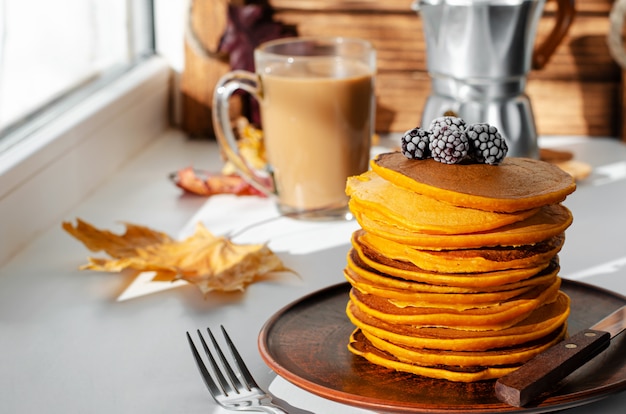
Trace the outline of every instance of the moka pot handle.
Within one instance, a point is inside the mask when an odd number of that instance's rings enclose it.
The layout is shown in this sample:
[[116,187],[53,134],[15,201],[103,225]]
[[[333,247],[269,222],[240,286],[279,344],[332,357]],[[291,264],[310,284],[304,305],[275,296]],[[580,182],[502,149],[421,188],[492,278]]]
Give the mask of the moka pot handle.
[[567,33],[574,19],[576,13],[575,6],[575,0],[556,0],[557,4],[556,19],[555,25],[549,35],[543,41],[540,45],[536,47],[533,56],[532,65],[532,69],[542,69],[547,63]]

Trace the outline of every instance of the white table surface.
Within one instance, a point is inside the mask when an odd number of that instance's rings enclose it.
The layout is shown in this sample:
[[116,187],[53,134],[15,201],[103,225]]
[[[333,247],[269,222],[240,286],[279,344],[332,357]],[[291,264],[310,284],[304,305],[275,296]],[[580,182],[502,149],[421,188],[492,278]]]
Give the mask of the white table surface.
[[[357,223],[309,223],[283,219],[252,229],[234,240],[241,242],[268,242],[287,267],[297,270],[299,277],[284,273],[273,280],[253,284],[243,293],[212,293],[204,297],[194,285],[164,286],[165,290],[151,292],[127,275],[77,270],[92,253],[61,229],[61,220],[71,221],[79,217],[101,228],[122,232],[121,221],[142,224],[178,237],[186,236],[200,219],[214,234],[222,234],[276,213],[270,201],[252,197],[217,196],[209,199],[185,194],[167,180],[168,173],[190,165],[218,171],[222,165],[214,142],[188,140],[178,131],[168,131],[63,218],[0,268],[0,413],[205,413],[218,412],[198,374],[184,334],[187,330],[225,325],[259,383],[267,388],[276,376],[263,362],[257,350],[257,334],[267,319],[286,304],[320,288],[343,281],[342,271],[351,233]],[[542,140],[542,145],[572,150],[577,160],[589,162],[595,170],[564,203],[574,213],[574,224],[568,229],[565,247],[561,253],[561,275],[626,294],[626,244],[622,238],[626,227],[626,146],[614,139],[551,137]],[[572,413],[622,413],[626,403],[626,392],[568,411]]]

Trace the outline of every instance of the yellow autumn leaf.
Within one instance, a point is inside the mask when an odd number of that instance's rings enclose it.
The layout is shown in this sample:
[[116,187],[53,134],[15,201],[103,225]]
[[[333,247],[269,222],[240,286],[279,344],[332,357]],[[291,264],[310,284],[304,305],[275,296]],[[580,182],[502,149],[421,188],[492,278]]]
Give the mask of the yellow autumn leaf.
[[244,290],[246,286],[261,277],[273,272],[289,271],[278,257],[264,244],[236,244],[224,237],[217,237],[207,230],[202,223],[198,223],[194,234],[179,242],[163,233],[125,222],[126,230],[124,234],[118,235],[106,230],[101,230],[77,218],[76,227],[68,222],[63,222],[63,228],[92,251],[104,251],[112,258],[88,258],[89,262],[80,268],[100,271],[119,272],[125,269],[132,269],[140,272],[153,271],[157,273],[153,280],[175,280],[182,279],[196,285],[204,294],[213,290],[224,291]]
[[118,235],[106,230],[100,230],[88,223],[78,218],[75,228],[68,222],[62,223],[63,229],[82,242],[90,250],[94,252],[103,251],[115,258],[127,257],[134,255],[139,248],[156,244],[170,243],[174,241],[166,234],[152,230],[146,227],[127,223],[123,223],[127,229],[123,235]]
[[[247,118],[243,117],[238,117],[235,123],[235,129],[238,137],[237,144],[240,153],[242,157],[248,164],[256,169],[263,169],[266,165],[266,153],[263,138],[263,134],[262,130],[255,127],[249,123]],[[222,169],[222,174],[227,175],[237,174],[237,170],[231,162],[227,160]]]

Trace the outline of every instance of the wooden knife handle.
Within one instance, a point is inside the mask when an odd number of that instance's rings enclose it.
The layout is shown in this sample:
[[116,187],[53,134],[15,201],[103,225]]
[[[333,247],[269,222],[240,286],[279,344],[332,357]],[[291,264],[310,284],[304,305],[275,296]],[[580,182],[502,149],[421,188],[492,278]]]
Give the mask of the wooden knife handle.
[[610,333],[588,329],[582,331],[542,352],[513,372],[498,379],[495,385],[495,394],[500,401],[516,407],[522,407],[553,387],[561,380],[605,349],[610,344]]

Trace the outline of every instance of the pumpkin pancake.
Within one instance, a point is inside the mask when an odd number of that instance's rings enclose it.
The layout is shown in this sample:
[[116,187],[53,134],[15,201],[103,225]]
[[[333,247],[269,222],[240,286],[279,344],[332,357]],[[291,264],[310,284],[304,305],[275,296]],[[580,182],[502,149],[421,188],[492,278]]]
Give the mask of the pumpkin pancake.
[[478,351],[515,346],[539,339],[553,332],[565,323],[570,311],[569,305],[570,301],[568,296],[560,291],[556,301],[542,306],[531,313],[529,317],[508,328],[500,330],[480,331],[461,330],[448,328],[420,327],[387,323],[363,312],[350,300],[347,305],[346,314],[355,326],[380,338],[396,344],[404,345],[415,348],[423,348],[456,351]]
[[356,341],[369,340],[376,348],[389,353],[401,361],[424,366],[439,366],[443,365],[454,366],[491,366],[515,364],[521,364],[563,339],[567,332],[567,325],[563,324],[560,328],[538,340],[522,344],[518,346],[481,351],[448,351],[414,348],[395,344],[358,329],[352,335],[351,340]]
[[412,281],[448,286],[479,288],[499,286],[527,279],[534,276],[557,263],[557,258],[553,258],[550,262],[536,266],[522,269],[509,269],[500,271],[468,273],[443,273],[427,271],[418,267],[412,263],[389,259],[378,254],[365,246],[353,243],[353,250],[366,265],[382,273],[395,277]]
[[415,327],[434,327],[473,331],[500,330],[510,327],[526,318],[537,309],[546,304],[554,302],[559,294],[560,278],[557,278],[551,286],[539,286],[517,297],[506,299],[492,306],[459,310],[441,307],[418,307],[409,302],[400,303],[370,294],[365,294],[353,287],[350,292],[350,300],[364,313],[389,324],[408,325]]
[[541,207],[537,213],[521,221],[488,231],[465,234],[430,234],[413,231],[373,219],[368,213],[363,213],[357,210],[353,213],[360,226],[368,232],[389,240],[426,250],[461,249],[491,246],[516,246],[536,243],[564,232],[571,224],[573,220],[571,212],[565,207],[559,204]]
[[432,234],[463,234],[491,230],[523,220],[536,213],[537,209],[533,209],[517,213],[498,213],[460,207],[398,187],[380,177],[371,170],[360,175],[348,178],[346,192],[350,197],[350,211],[358,212],[380,222],[385,222],[409,230]]
[[368,341],[351,341],[348,345],[348,350],[354,354],[362,357],[374,364],[397,371],[405,372],[427,377],[457,382],[473,382],[498,378],[516,370],[519,366],[490,367],[486,367],[478,369],[466,369],[462,371],[457,367],[448,367],[444,366],[436,367],[426,367],[399,361],[391,355],[376,348]]
[[365,246],[385,257],[398,261],[410,262],[422,269],[442,273],[469,273],[495,271],[509,269],[534,267],[550,261],[560,250],[564,242],[565,236],[561,234],[535,244],[515,247],[495,247],[475,249],[449,250],[433,251],[416,249],[405,245],[381,238],[373,234],[358,229],[353,235],[353,243]]
[[373,284],[369,281],[347,267],[344,271],[345,277],[350,284],[361,292],[387,300],[399,307],[405,303],[409,303],[413,306],[417,306],[429,308],[444,308],[456,310],[463,310],[479,308],[490,307],[497,305],[503,301],[520,295],[532,289],[534,286],[527,286],[495,292],[463,293],[443,293],[421,292],[412,291],[404,289],[396,289]]
[[498,378],[514,370],[529,359],[565,337],[571,301],[560,289],[558,254],[565,241],[565,231],[573,221],[572,213],[560,203],[577,188],[574,178],[550,163],[526,158],[505,158],[495,166],[468,159],[456,164],[447,164],[431,159],[409,159],[399,152],[379,154],[370,163],[371,171],[349,178],[346,185],[350,209],[361,228],[353,233],[344,275],[352,287],[345,313],[356,328],[347,346],[351,352],[381,366],[433,378],[467,382]]
[[[535,286],[550,283],[556,278],[560,266],[554,261],[545,269],[530,277],[520,280],[516,280],[510,283],[503,283],[493,286],[456,286],[436,284],[440,282],[437,277],[427,278],[423,281],[415,281],[389,275],[378,271],[366,265],[361,259],[355,250],[351,249],[347,259],[347,266],[345,270],[358,285],[367,284],[375,288],[385,289],[393,292],[398,291],[406,295],[411,295],[424,293],[435,294],[473,294],[508,291],[523,289],[529,289]],[[477,273],[472,275],[460,274],[463,279],[473,278],[484,278],[485,274]]]
[[[406,358],[400,358],[389,352],[384,351],[372,344],[366,335],[357,329],[351,336],[348,348],[353,354],[358,355],[375,364],[391,369],[427,377],[457,382],[473,382],[498,378],[517,369],[522,363],[508,363],[483,365],[453,364],[447,365],[443,364],[429,365],[415,363]],[[512,350],[510,356],[515,357],[519,355],[521,360],[527,355],[537,353],[559,340],[552,338],[552,342],[548,342],[533,349],[528,349]],[[394,345],[393,350],[397,350],[400,355],[406,356],[406,351]],[[498,356],[490,357],[482,357],[488,361],[498,361]],[[444,362],[448,359],[459,360],[459,357],[452,355],[448,358],[441,357]],[[410,357],[415,355],[408,350]],[[460,356],[461,360],[469,358]],[[560,333],[566,329],[562,328]],[[551,335],[547,338],[555,337]],[[560,338],[557,334],[555,338]]]
[[571,193],[575,191],[576,185],[574,178],[553,164],[528,158],[507,157],[499,165],[490,165],[477,163],[469,164],[446,164],[430,159],[416,161],[407,159],[399,152],[381,153],[371,161],[371,168],[380,176],[394,184],[412,191],[458,206],[488,211],[507,212],[521,211],[561,202]]

